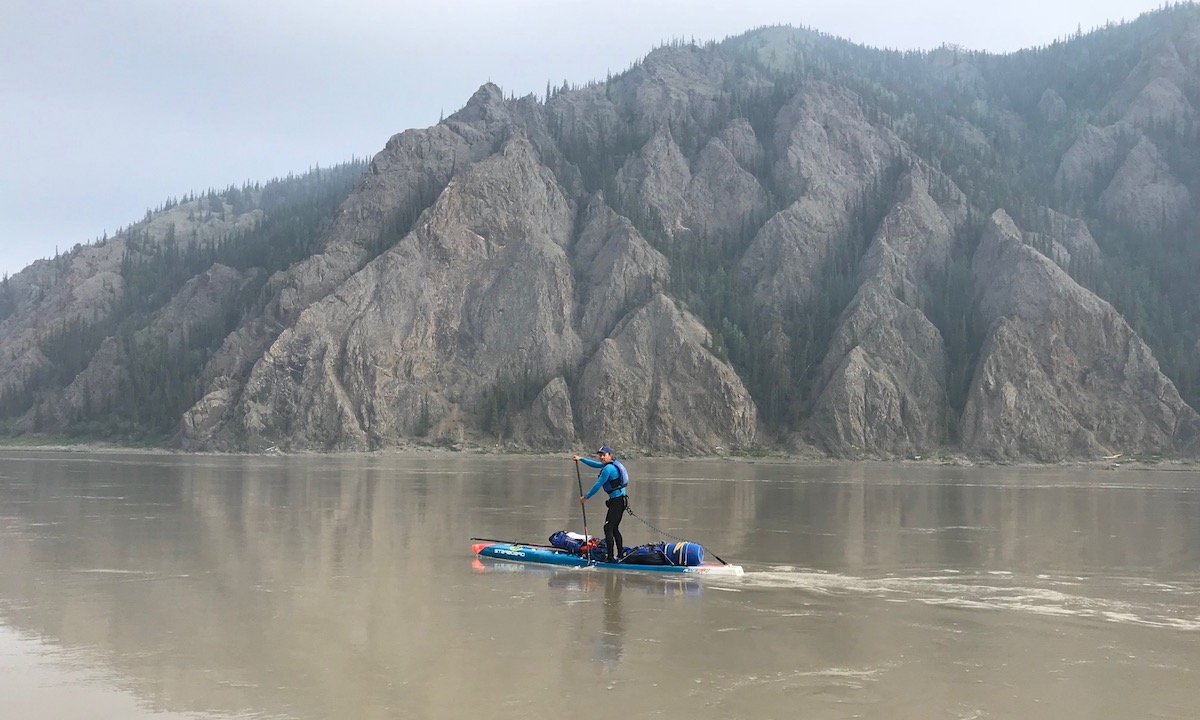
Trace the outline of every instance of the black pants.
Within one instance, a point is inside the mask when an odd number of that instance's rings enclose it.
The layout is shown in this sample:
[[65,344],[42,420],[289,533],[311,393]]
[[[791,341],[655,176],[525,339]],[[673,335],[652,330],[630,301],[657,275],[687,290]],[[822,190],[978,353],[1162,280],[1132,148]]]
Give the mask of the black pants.
[[619,525],[628,506],[628,499],[627,494],[606,500],[607,512],[603,528],[607,547],[606,556],[607,562],[614,562],[617,556],[624,551],[623,540],[619,530]]

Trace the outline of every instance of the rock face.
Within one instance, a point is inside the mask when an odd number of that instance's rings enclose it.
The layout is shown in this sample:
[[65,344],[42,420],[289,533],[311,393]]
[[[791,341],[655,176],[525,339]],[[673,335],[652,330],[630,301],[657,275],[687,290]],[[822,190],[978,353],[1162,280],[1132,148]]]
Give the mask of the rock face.
[[236,415],[249,445],[320,449],[369,449],[412,433],[422,423],[437,437],[461,434],[462,416],[478,412],[484,391],[524,374],[548,375],[577,361],[582,347],[571,322],[575,311],[570,269],[563,247],[570,237],[573,209],[526,139],[518,135],[496,155],[470,168],[450,185],[410,235],[301,315],[294,326],[286,329],[252,370]]
[[963,446],[971,452],[997,459],[1031,458],[1042,461],[1125,452],[1147,453],[1185,451],[1195,444],[1200,425],[1195,411],[1182,402],[1173,384],[1161,372],[1149,349],[1110,305],[1079,286],[1049,260],[1021,242],[1020,232],[1005,212],[995,212],[973,260],[973,271],[981,290],[981,311],[990,328],[962,419]]
[[573,407],[571,402],[569,388],[564,378],[556,377],[541,390],[530,407],[520,413],[514,424],[513,439],[518,446],[529,449],[564,451],[580,445],[575,430]]
[[[528,409],[520,411],[511,425],[512,441],[523,447],[566,447],[576,439],[574,416],[579,412],[581,437],[605,437],[628,446],[687,452],[754,445],[757,409],[734,371],[705,348],[708,331],[656,290],[667,273],[666,260],[596,196],[580,216],[582,228],[574,249],[578,267],[573,274],[566,250],[574,233],[575,210],[524,136],[513,136],[498,154],[471,167],[452,182],[410,235],[308,309],[282,333],[251,372],[240,400],[224,388],[215,388],[184,420],[191,442],[235,446],[245,437],[246,448],[371,449],[416,435],[459,441],[477,430],[488,399],[522,379],[544,377],[549,380]],[[584,342],[576,331],[576,316],[599,349],[582,371],[577,412],[558,369],[579,364]],[[590,301],[581,315],[575,305],[575,273],[582,277],[581,293]],[[211,423],[214,414],[244,419],[237,423]],[[594,413],[611,402],[618,412]],[[600,342],[623,316],[612,337]]]
[[129,359],[120,341],[113,337],[108,337],[103,342],[86,369],[77,375],[63,393],[62,401],[57,405],[56,422],[61,423],[73,413],[90,413],[94,407],[113,402],[123,383],[130,382],[126,370]]
[[1175,176],[1155,144],[1139,130],[1127,122],[1121,122],[1102,129],[1089,126],[1063,157],[1056,174],[1055,183],[1061,194],[1070,197],[1088,197],[1099,193],[1099,210],[1108,221],[1130,231],[1152,234],[1176,227],[1191,206],[1191,193]]
[[846,243],[854,204],[864,196],[872,183],[880,181],[899,153],[899,143],[893,135],[868,123],[853,95],[821,83],[803,89],[781,110],[776,120],[774,183],[791,203],[763,224],[742,260],[742,268],[754,288],[754,295],[762,304],[774,307],[806,302],[815,289],[815,277],[833,248]]
[[916,167],[901,180],[896,203],[882,223],[863,262],[865,281],[842,317],[820,371],[820,391],[807,426],[814,443],[840,456],[907,456],[926,453],[946,443],[947,416],[945,351],[940,333],[923,312],[925,289],[949,261],[957,225],[965,216],[966,202],[961,196],[943,209],[929,194],[924,170]]
[[134,260],[159,248],[169,236],[182,245],[209,240],[234,233],[252,226],[262,216],[259,211],[218,215],[207,209],[205,198],[177,205],[96,244],[76,247],[75,252],[35,263],[10,279],[16,300],[14,312],[0,321],[0,378],[13,383],[25,379],[30,369],[44,366],[36,357],[46,321],[99,323],[107,320],[119,309],[125,290],[121,269],[122,261],[127,254]]
[[1094,196],[1103,190],[1111,180],[1121,162],[1142,135],[1130,124],[1118,123],[1103,128],[1088,126],[1080,133],[1071,147],[1061,158],[1054,180],[1057,191],[1063,195],[1075,194],[1080,197]]
[[650,447],[676,453],[712,453],[716,447],[749,448],[755,443],[757,428],[757,408],[736,374],[705,347],[710,341],[707,331],[695,318],[676,308],[672,300],[661,294],[631,316],[596,353],[584,368],[576,400],[583,437],[596,438],[618,447]]
[[1035,246],[1062,268],[1069,272],[1073,265],[1093,265],[1102,261],[1102,253],[1085,222],[1079,219],[1060,213],[1048,208],[1043,208],[1039,214],[1039,224],[1043,228],[1041,232],[1031,233]]
[[618,193],[622,206],[631,208],[632,214],[644,218],[669,233],[677,232],[683,205],[683,194],[691,179],[690,169],[686,158],[667,131],[659,130],[639,153],[628,160],[617,175]]
[[1048,87],[1043,93],[1038,104],[1038,109],[1041,114],[1044,121],[1051,124],[1060,124],[1066,117],[1068,109],[1066,103],[1056,91]]
[[749,230],[757,227],[767,211],[769,204],[767,193],[756,178],[740,164],[735,149],[750,161],[754,162],[756,143],[752,129],[745,124],[732,126],[721,136],[710,141],[703,150],[684,193],[682,214],[679,225],[703,241],[727,246],[735,244]]
[[664,289],[670,271],[667,259],[649,245],[629,220],[617,214],[603,202],[602,196],[595,196],[589,204],[583,216],[582,230],[574,248],[575,263],[579,281],[582,312],[580,323],[582,336],[591,350],[606,338],[621,318]]
[[1196,110],[1188,98],[1189,92],[1195,89],[1194,69],[1200,61],[1197,51],[1200,27],[1193,23],[1184,24],[1173,32],[1154,39],[1143,51],[1143,57],[1106,104],[1103,115],[1112,118],[1117,118],[1147,130],[1156,125],[1169,125],[1179,129],[1196,119]]
[[[104,240],[87,246],[77,245],[73,251],[50,260],[40,260],[6,281],[14,300],[12,312],[0,320],[0,392],[5,388],[20,389],[40,375],[55,371],[55,359],[47,357],[42,348],[63,328],[117,326],[127,288],[121,271],[124,259],[134,262],[161,250],[168,240],[181,248],[247,230],[263,217],[258,209],[235,214],[228,205],[219,204],[219,210],[205,197],[172,206]],[[45,393],[18,425],[30,428],[33,415],[60,418],[86,405],[77,388],[84,386],[84,377],[74,391]],[[87,380],[98,398],[114,391],[110,384],[117,376],[106,370]],[[101,342],[96,351],[115,361],[119,356]]]
[[[189,280],[164,308],[158,312],[148,325],[133,336],[133,345],[144,350],[151,345],[160,345],[156,350],[168,358],[185,351],[195,342],[195,336],[210,334],[224,325],[224,317],[235,310],[253,278],[253,273],[247,274],[217,263],[205,272]],[[65,389],[57,405],[60,416],[76,413],[88,414],[90,408],[112,402],[124,382],[130,382],[126,369],[129,359],[125,347],[115,337],[107,337],[88,365]]]
[[339,209],[318,252],[271,278],[266,294],[267,306],[248,316],[210,361],[203,377],[207,397],[184,421],[185,437],[191,438],[190,426],[216,428],[233,419],[222,415],[230,406],[216,398],[237,399],[251,369],[283,329],[289,327],[308,306],[324,298],[368,262],[380,246],[396,239],[387,237],[404,231],[404,220],[411,221],[438,196],[460,165],[464,167],[494,153],[505,126],[507,113],[499,87],[488,84],[479,89],[463,109],[440,124],[424,130],[407,130],[392,137],[371,163],[354,193]]
[[644,62],[632,70],[628,79],[614,93],[619,104],[631,110],[633,126],[638,134],[649,135],[659,129],[692,117],[703,117],[714,113],[722,96],[722,79],[729,68],[727,59],[722,54],[705,52],[695,47],[657,48],[647,56]]
[[1127,155],[1113,179],[1100,197],[1100,209],[1111,221],[1131,230],[1144,233],[1157,233],[1177,226],[1191,205],[1190,192],[1174,176],[1154,144],[1144,136]]
[[[432,131],[398,135],[375,161],[357,196],[340,209],[323,251],[272,281],[266,308],[235,332],[207,369],[208,391],[182,420],[184,447],[355,449],[382,447],[413,437],[457,441],[476,438],[499,400],[522,394],[513,389],[545,382],[530,406],[510,412],[501,433],[520,447],[562,447],[583,435],[561,370],[581,367],[628,316],[646,312],[643,306],[664,289],[671,271],[665,257],[598,192],[583,200],[579,171],[562,157],[549,129],[592,137],[611,131],[618,121],[611,101],[592,90],[560,95],[547,106],[550,120],[528,101],[505,103],[495,86],[484,86],[463,110]],[[683,219],[695,222],[706,236],[722,235],[747,212],[762,214],[764,191],[738,161],[762,162],[752,129],[745,122],[731,126],[710,148],[693,184],[690,165],[668,132],[659,128],[613,179],[617,200],[638,217],[669,233],[687,233]],[[706,74],[707,59],[666,51],[638,71],[622,91],[646,122],[686,114],[715,78]],[[709,421],[683,405],[648,422],[655,432],[639,434],[639,446],[651,449],[749,445],[755,436],[754,405],[729,365],[701,347],[696,349],[749,404],[749,421]],[[404,207],[416,168],[449,168],[456,173],[406,237],[379,258],[358,269],[389,208]],[[714,201],[718,192],[742,189],[746,208],[732,210]],[[691,77],[692,91],[681,95],[674,84]],[[696,428],[676,432],[675,423]]]

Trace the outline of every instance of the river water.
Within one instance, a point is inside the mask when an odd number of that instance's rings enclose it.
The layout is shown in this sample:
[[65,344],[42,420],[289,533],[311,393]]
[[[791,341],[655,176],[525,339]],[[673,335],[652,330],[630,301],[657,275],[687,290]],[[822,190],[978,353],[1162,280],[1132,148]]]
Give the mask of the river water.
[[[809,464],[633,459],[632,508],[622,527],[628,545],[684,537],[745,568],[745,577],[697,581],[477,561],[470,552],[471,537],[542,542],[556,529],[581,529],[575,466],[569,459],[430,453],[354,456],[239,457],[0,450],[0,717],[36,720],[474,718],[849,718],[910,719],[1055,718],[1196,718],[1200,692],[1200,472],[1162,469],[964,468],[906,464]],[[598,497],[587,504],[590,530],[599,530],[604,506]]]

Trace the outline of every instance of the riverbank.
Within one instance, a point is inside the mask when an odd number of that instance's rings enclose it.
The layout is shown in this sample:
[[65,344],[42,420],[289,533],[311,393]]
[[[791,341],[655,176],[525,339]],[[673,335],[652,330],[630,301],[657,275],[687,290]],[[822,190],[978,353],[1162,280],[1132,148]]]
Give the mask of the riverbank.
[[[1104,469],[1200,470],[1200,458],[1178,458],[1155,456],[1118,455],[1098,458],[1069,458],[1054,462],[1019,461],[1013,462],[970,457],[952,453],[940,453],[902,458],[851,458],[826,456],[814,451],[792,454],[781,451],[737,452],[720,452],[704,455],[679,455],[640,452],[622,453],[618,447],[617,458],[640,459],[656,458],[687,461],[817,465],[826,464],[895,464],[920,466],[989,467],[1056,467]],[[148,443],[128,445],[98,441],[74,442],[60,438],[0,438],[0,451],[181,455],[280,456],[326,455],[333,456],[423,454],[496,454],[530,457],[560,457],[587,450],[537,451],[501,445],[407,443],[373,451],[284,451],[273,448],[265,452],[253,453],[185,451]]]

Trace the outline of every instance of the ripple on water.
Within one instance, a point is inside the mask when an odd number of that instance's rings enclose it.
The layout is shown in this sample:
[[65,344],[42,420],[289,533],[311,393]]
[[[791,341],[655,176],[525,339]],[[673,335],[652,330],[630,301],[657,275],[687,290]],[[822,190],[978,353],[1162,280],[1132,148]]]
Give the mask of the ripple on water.
[[[980,611],[1019,612],[1048,616],[1092,618],[1114,623],[1188,631],[1200,631],[1200,616],[1193,604],[1173,602],[1194,595],[1195,589],[1173,584],[1123,578],[1115,587],[1125,592],[1132,588],[1142,591],[1133,599],[1104,596],[1105,588],[1081,578],[1066,579],[1044,574],[1029,578],[1019,578],[1010,571],[988,571],[974,576],[960,573],[889,576],[873,578],[818,571],[791,566],[774,566],[766,570],[750,570],[742,577],[724,584],[729,588],[795,590],[818,596],[860,596],[892,602],[907,602]],[[1113,578],[1092,578],[1109,582]]]

